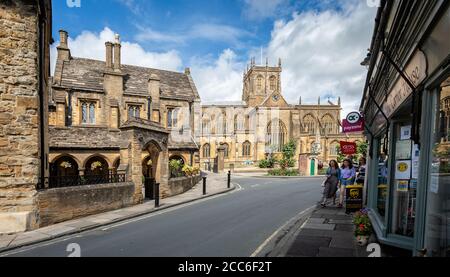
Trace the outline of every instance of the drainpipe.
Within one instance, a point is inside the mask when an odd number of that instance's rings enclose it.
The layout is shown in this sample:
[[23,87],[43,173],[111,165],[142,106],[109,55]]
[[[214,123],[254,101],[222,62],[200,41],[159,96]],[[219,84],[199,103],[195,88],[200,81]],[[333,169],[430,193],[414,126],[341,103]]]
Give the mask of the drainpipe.
[[[39,72],[40,76],[39,87],[39,111],[40,123],[39,121],[40,129],[40,177],[38,183],[37,189],[45,189],[45,169],[47,165],[46,161],[45,140],[45,126],[46,128],[45,119],[45,114],[44,110],[45,106],[44,99],[45,101],[44,93],[45,93],[44,89],[45,75],[44,70],[45,48],[45,35],[43,30],[43,26],[45,26],[45,22],[42,14],[39,18],[39,29],[42,31],[39,31]],[[41,11],[46,9],[44,5],[41,1],[39,2]]]
[[67,122],[66,126],[70,127],[71,125],[72,127],[72,98],[73,92],[74,91],[70,90],[68,92],[68,109]]
[[148,120],[151,121],[152,109],[152,97],[148,97],[147,99],[148,101],[147,116]]

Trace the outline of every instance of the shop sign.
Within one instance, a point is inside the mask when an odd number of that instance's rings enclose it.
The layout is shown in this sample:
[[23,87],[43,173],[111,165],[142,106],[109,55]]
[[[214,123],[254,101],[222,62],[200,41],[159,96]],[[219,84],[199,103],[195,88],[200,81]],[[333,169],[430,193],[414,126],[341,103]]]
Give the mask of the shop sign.
[[365,124],[364,119],[359,112],[353,112],[348,115],[346,119],[343,120],[343,125],[342,123],[343,129],[343,133],[363,132],[364,130]]
[[353,186],[347,186],[346,189],[346,212],[349,213],[360,211],[363,207],[363,186],[357,185]]
[[344,155],[353,155],[357,153],[357,144],[352,142],[347,142],[341,141],[340,143],[341,153]]
[[[412,89],[404,79],[400,76],[398,80],[395,84],[390,92],[384,105],[383,106],[383,111],[387,117],[391,117],[395,112],[404,102],[412,93]],[[427,60],[425,55],[422,51],[418,50],[413,58],[404,71],[409,78],[413,85],[417,87],[420,83],[426,79],[427,75]]]

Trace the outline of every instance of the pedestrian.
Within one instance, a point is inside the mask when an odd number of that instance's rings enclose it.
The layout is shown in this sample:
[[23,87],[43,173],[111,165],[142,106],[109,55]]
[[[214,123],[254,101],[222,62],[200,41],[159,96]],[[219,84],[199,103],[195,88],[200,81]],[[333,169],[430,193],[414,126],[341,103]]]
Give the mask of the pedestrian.
[[331,160],[329,164],[329,167],[326,174],[327,178],[324,184],[325,185],[323,193],[323,197],[321,202],[321,206],[325,208],[327,204],[328,200],[334,198],[335,200],[337,190],[341,176],[341,170],[336,160]]
[[365,157],[361,157],[359,161],[358,175],[356,181],[357,184],[362,184],[362,186],[365,182],[366,166],[366,159]]
[[340,198],[338,208],[343,208],[344,201],[346,189],[347,186],[354,184],[356,176],[356,172],[354,167],[352,161],[348,159],[345,159],[343,163],[341,171],[340,195]]

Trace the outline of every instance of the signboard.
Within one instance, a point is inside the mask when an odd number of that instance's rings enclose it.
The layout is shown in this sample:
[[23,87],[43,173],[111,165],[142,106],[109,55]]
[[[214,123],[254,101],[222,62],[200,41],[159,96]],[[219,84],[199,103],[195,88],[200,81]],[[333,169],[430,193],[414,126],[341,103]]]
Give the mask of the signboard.
[[343,124],[342,125],[343,129],[343,133],[362,132],[364,131],[365,124],[364,119],[359,112],[353,112],[348,115],[346,119],[343,120]]
[[397,183],[397,191],[400,192],[408,192],[409,182],[408,180],[398,180]]
[[354,185],[356,186],[346,186],[346,213],[350,213],[360,211],[363,207],[363,186],[359,185]]
[[414,145],[413,147],[412,154],[412,179],[418,179],[419,175],[419,168],[420,150],[418,145]]
[[353,155],[357,153],[357,144],[352,142],[347,142],[341,141],[340,143],[341,153],[344,155]]
[[409,140],[411,139],[411,135],[412,127],[411,125],[407,126],[402,126],[401,129],[401,136],[400,140]]
[[397,141],[396,146],[396,152],[395,154],[396,160],[407,160],[411,159],[411,153],[412,145],[412,141],[408,140],[403,140],[405,141]]
[[396,164],[395,175],[395,179],[400,180],[407,180],[411,179],[411,161],[409,160],[407,161],[397,161]]

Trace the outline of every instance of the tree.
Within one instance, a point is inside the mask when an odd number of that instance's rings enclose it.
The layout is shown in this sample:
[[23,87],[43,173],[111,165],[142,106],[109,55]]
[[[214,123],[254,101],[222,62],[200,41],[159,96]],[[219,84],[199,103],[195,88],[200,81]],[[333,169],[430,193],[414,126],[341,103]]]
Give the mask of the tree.
[[293,139],[283,146],[282,151],[283,157],[280,161],[279,163],[282,170],[284,170],[288,168],[294,167],[295,163],[295,160],[293,159],[297,148],[296,143]]

